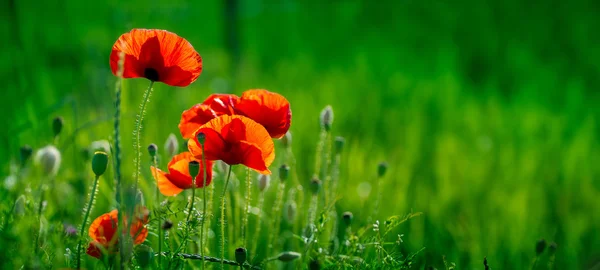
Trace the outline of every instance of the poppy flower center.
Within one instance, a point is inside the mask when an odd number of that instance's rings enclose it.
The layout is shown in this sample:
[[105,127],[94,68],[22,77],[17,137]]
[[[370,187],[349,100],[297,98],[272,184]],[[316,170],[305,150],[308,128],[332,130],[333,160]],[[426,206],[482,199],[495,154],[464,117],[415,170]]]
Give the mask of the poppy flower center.
[[153,68],[145,68],[144,73],[144,77],[154,82],[159,80],[159,75],[157,70]]

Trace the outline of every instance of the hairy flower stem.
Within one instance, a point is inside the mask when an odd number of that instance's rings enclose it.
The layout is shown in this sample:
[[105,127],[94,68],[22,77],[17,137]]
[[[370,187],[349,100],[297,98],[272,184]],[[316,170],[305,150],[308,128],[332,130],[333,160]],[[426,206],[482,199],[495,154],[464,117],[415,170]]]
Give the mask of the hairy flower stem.
[[[273,211],[273,216],[272,231],[269,235],[268,243],[268,247],[267,251],[271,248],[276,250],[277,246],[278,245],[271,243],[277,239],[273,240],[273,236],[277,237],[279,236],[280,226],[282,216],[281,211],[283,203],[283,199],[285,191],[285,181],[279,181],[277,194]],[[268,251],[266,254],[270,254]]]
[[[156,210],[157,216],[158,244],[158,269],[162,268],[162,244],[164,236],[163,232],[162,231],[162,215],[160,207],[160,191],[158,185],[158,180],[156,180],[156,189],[155,196],[156,204],[155,206]],[[152,159],[152,163],[154,167],[158,169],[158,164],[157,157],[153,155]],[[158,179],[157,178],[155,174],[153,175],[154,179]]]
[[320,178],[323,182],[323,187],[324,205],[329,205],[331,199],[329,195],[330,194],[331,176],[330,172],[331,158],[332,143],[331,142],[331,133],[326,131],[325,141],[324,143],[325,147],[325,151],[322,153],[323,157],[322,163],[323,161]]
[[39,240],[41,232],[41,225],[42,217],[43,203],[45,199],[44,185],[42,180],[42,184],[41,182],[39,188],[40,199],[39,201],[37,214],[38,216],[38,230],[34,244],[34,250],[35,254],[37,254],[39,250],[40,246],[39,244]]
[[223,192],[221,196],[221,221],[220,219],[221,225],[221,257],[222,261],[221,265],[221,269],[225,269],[224,268],[223,260],[225,260],[225,196],[227,189],[228,183],[229,183],[232,170],[232,166],[230,165],[229,164],[229,168],[226,181],[224,186],[223,188]]
[[96,175],[95,178],[91,193],[90,194],[90,199],[88,202],[87,208],[84,213],[84,217],[81,226],[79,237],[79,242],[77,248],[77,268],[75,269],[80,269],[81,262],[80,255],[81,255],[82,241],[84,237],[84,233],[88,217],[93,207],[96,193],[97,193],[97,187],[99,179],[100,176]]
[[[264,202],[264,194],[262,191],[259,195],[258,207],[259,211],[258,213],[254,235],[255,239],[259,239],[262,225],[262,217]],[[258,241],[252,241],[252,248],[248,250],[257,256],[258,253]]]
[[[124,224],[124,220],[122,217],[123,213],[122,196],[121,169],[121,156],[120,133],[121,102],[122,86],[122,77],[124,68],[125,54],[120,52],[119,57],[117,75],[118,79],[115,85],[116,91],[115,103],[114,128],[114,162],[115,198],[117,204],[118,214],[118,219]],[[121,268],[124,269],[126,265],[125,258],[125,252],[120,252]],[[122,233],[118,235],[120,240],[118,245],[120,250],[122,250],[124,241]],[[118,224],[119,227],[124,225]]]
[[245,208],[243,217],[242,228],[242,234],[243,246],[247,248],[247,237],[248,223],[250,207],[251,193],[251,172],[250,168],[247,168],[246,173],[246,190],[245,203],[246,201]]
[[135,137],[134,144],[135,154],[136,152],[135,159],[135,166],[134,177],[135,185],[134,191],[136,191],[139,183],[140,170],[141,162],[141,142],[140,144],[141,136],[142,124],[145,114],[146,110],[146,106],[150,98],[153,88],[154,81],[151,81],[149,86],[144,93],[142,102],[140,106],[140,110],[136,118],[134,135]]
[[315,171],[314,173],[317,177],[321,175],[321,166],[323,161],[322,156],[324,148],[325,141],[328,133],[325,129],[322,129],[319,138],[319,142],[318,140],[315,156]]
[[[200,231],[200,256],[202,256],[202,269],[206,268],[205,267],[204,252],[204,227],[205,221],[207,218],[207,206],[206,189],[208,174],[208,170],[206,167],[206,159],[204,155],[202,155],[202,159],[203,181],[203,213],[200,226],[201,226]],[[205,152],[204,145],[205,144],[201,144],[202,152],[203,153]]]

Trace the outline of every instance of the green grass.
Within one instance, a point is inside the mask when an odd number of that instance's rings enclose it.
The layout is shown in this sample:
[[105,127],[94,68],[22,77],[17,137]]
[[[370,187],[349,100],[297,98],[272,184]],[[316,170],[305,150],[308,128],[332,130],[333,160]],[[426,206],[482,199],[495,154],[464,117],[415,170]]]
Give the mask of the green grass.
[[[41,264],[67,268],[66,249],[74,250],[78,238],[64,237],[63,222],[79,227],[84,203],[93,179],[90,164],[80,154],[94,140],[111,140],[115,77],[110,72],[107,56],[117,36],[135,27],[168,29],[188,39],[203,57],[205,69],[196,83],[183,89],[156,84],[144,122],[141,146],[158,143],[162,169],[167,164],[163,144],[170,133],[178,134],[177,126],[182,111],[201,101],[212,92],[232,92],[238,94],[249,88],[265,88],[285,95],[293,107],[293,180],[303,185],[303,201],[296,195],[297,217],[292,225],[281,221],[281,250],[259,255],[258,259],[272,256],[285,249],[301,251],[302,243],[288,233],[303,234],[310,205],[310,180],[314,172],[320,110],[330,103],[335,113],[332,135],[347,138],[341,158],[337,212],[352,211],[354,232],[368,227],[365,242],[372,242],[372,224],[392,216],[423,212],[392,231],[384,241],[393,242],[403,233],[403,243],[385,247],[405,256],[417,252],[411,267],[444,269],[444,257],[459,269],[482,269],[485,256],[492,269],[529,269],[534,259],[536,241],[542,238],[558,244],[555,269],[588,269],[600,262],[600,245],[598,201],[600,194],[600,84],[598,20],[594,18],[599,4],[584,1],[543,6],[517,1],[488,2],[464,1],[458,3],[407,1],[345,1],[337,3],[241,1],[238,25],[239,64],[234,65],[227,42],[221,1],[211,3],[115,1],[89,3],[65,0],[58,4],[18,1],[3,3],[1,28],[8,38],[0,51],[3,88],[0,100],[2,111],[0,146],[0,180],[16,176],[16,186],[0,185],[0,268],[15,269],[41,258]],[[19,147],[27,143],[36,150],[52,142],[51,120],[57,115],[65,118],[65,128],[56,142],[64,158],[48,198],[45,252],[33,257],[33,242],[36,230],[37,187],[45,181],[31,161],[21,176],[12,164],[17,164]],[[147,80],[125,80],[123,92],[123,176],[129,182],[134,175],[133,132],[135,117]],[[233,260],[233,250],[238,246],[244,200],[244,169],[237,167],[228,203],[227,258]],[[115,207],[111,167],[102,179],[91,220]],[[147,153],[143,151],[141,184],[147,205],[152,209],[154,192]],[[383,160],[390,165],[381,183],[381,208],[374,218],[377,166]],[[260,236],[253,236],[257,215],[250,215],[250,237],[265,247],[273,218],[267,214]],[[209,240],[209,255],[219,257],[217,214],[210,223],[215,236]],[[372,245],[367,245],[363,258],[371,269],[383,267]],[[264,209],[273,209],[278,181],[275,173],[266,194]],[[19,218],[13,215],[13,204],[20,194],[26,196],[26,216]],[[218,206],[224,176],[221,172],[215,180],[214,206]],[[183,195],[169,200],[175,209],[184,209]],[[282,163],[283,149],[279,146],[272,172]],[[84,264],[88,269],[100,264],[86,254]],[[258,204],[258,188],[252,185],[252,207]],[[545,252],[536,268],[546,269],[548,257]],[[372,187],[367,199],[358,195],[366,190],[364,182]],[[148,244],[156,250],[156,236],[149,235]]]

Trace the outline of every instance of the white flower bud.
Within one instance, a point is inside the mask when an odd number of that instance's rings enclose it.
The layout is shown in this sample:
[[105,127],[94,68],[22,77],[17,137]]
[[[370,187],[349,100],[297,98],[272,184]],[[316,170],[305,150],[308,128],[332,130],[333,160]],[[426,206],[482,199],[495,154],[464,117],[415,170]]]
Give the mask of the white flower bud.
[[45,147],[38,150],[36,154],[35,160],[37,164],[41,167],[44,173],[48,176],[55,176],[60,166],[61,160],[61,155],[59,151],[56,147],[50,145]]
[[166,141],[164,149],[165,149],[167,153],[170,157],[174,156],[178,153],[179,147],[177,138],[172,132],[168,137]]
[[291,200],[287,202],[285,208],[285,216],[286,220],[289,224],[293,224],[295,220],[296,216],[296,203],[293,201]]
[[329,105],[328,105],[321,111],[320,118],[320,122],[322,127],[327,131],[329,131],[333,122],[334,118],[334,114],[331,106]]

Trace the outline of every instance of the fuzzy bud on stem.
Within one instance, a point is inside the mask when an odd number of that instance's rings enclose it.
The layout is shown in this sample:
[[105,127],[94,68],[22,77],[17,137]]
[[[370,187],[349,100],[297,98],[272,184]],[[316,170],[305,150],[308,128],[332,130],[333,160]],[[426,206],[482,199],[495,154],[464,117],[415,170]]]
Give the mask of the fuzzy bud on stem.
[[343,213],[342,218],[346,226],[350,226],[353,218],[353,213],[348,211]]
[[41,166],[44,173],[48,176],[54,176],[57,172],[61,162],[61,155],[59,151],[55,146],[49,145],[39,150],[36,154],[35,161]]
[[277,257],[277,260],[284,262],[289,262],[297,259],[301,257],[301,254],[297,252],[289,251],[285,252],[280,253]]
[[179,145],[178,141],[176,137],[172,132],[168,137],[165,143],[165,150],[166,150],[168,155],[171,157],[176,155],[179,149]]
[[327,131],[330,131],[332,123],[333,123],[334,115],[332,108],[330,105],[327,105],[321,112],[320,117],[320,121],[322,128],[323,128]]
[[104,174],[107,168],[108,164],[108,155],[104,152],[99,151],[95,152],[92,158],[92,169],[95,175],[99,177],[100,176]]
[[59,135],[63,127],[63,125],[64,121],[62,117],[55,117],[53,120],[52,125],[54,136],[55,137]]
[[198,176],[200,170],[200,166],[199,162],[194,160],[194,161],[189,162],[188,166],[190,175],[194,178]]
[[345,139],[343,137],[339,136],[338,135],[335,139],[335,150],[336,154],[340,154],[342,151],[345,144]]
[[247,251],[244,247],[240,247],[235,250],[235,258],[237,263],[241,265],[242,265],[246,262],[247,256]]
[[315,196],[317,194],[320,190],[322,182],[317,177],[313,177],[310,182],[311,190]]
[[281,165],[281,167],[279,169],[279,175],[280,179],[282,182],[288,179],[290,168],[289,166],[284,164],[285,165]]
[[201,132],[197,134],[196,137],[198,141],[201,145],[204,145],[206,139],[206,135],[202,132]]
[[157,145],[153,143],[148,146],[148,152],[151,157],[155,157],[158,149],[157,150]]
[[258,179],[258,187],[261,192],[263,192],[269,186],[270,182],[270,176],[268,175],[259,174]]
[[380,178],[384,176],[387,170],[388,165],[387,164],[386,162],[381,162],[380,164],[379,162],[377,173],[378,171],[378,177]]

